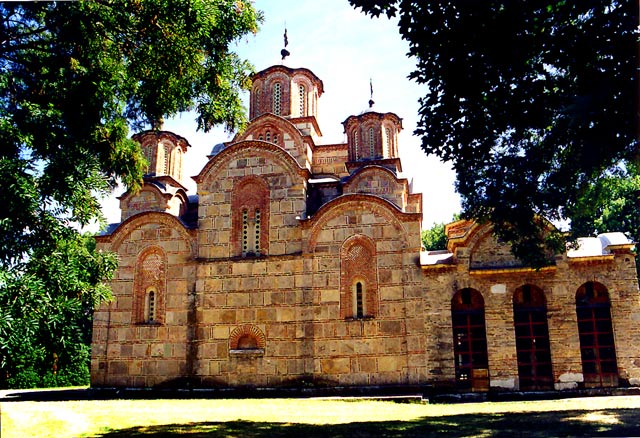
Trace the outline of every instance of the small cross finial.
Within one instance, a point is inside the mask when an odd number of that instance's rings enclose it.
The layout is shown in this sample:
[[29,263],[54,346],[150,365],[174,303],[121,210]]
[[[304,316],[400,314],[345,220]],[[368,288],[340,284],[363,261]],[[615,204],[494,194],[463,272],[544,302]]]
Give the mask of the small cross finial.
[[285,24],[284,37],[284,47],[286,47],[281,50],[282,60],[284,60],[288,55],[289,57],[290,53],[286,48],[288,45],[288,38],[286,26]]
[[374,104],[375,103],[373,99],[373,89],[372,80],[370,77],[370,99],[368,103],[369,103],[369,109],[370,107],[371,109]]

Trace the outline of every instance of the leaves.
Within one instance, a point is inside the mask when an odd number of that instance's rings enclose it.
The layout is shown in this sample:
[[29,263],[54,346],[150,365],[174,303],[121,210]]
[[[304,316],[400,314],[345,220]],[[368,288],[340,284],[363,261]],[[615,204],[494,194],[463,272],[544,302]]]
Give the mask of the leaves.
[[[199,110],[198,125],[205,130],[222,123],[230,130],[240,129],[246,121],[239,93],[249,86],[252,66],[229,50],[230,43],[255,30],[262,16],[246,1],[190,0],[146,0],[139,2],[91,1],[67,2],[3,3],[0,8],[0,131],[2,172],[23,189],[4,195],[5,205],[14,204],[7,213],[0,213],[0,222],[8,234],[0,237],[6,244],[0,248],[0,262],[8,266],[26,256],[33,245],[48,242],[46,226],[54,220],[66,225],[73,223],[84,225],[100,216],[98,197],[109,193],[119,179],[135,191],[141,185],[145,161],[138,145],[129,138],[129,129],[159,128],[163,119],[191,109]],[[25,208],[20,221],[12,214]],[[12,246],[9,242],[27,242]]]
[[66,2],[0,2],[0,177],[4,184],[0,196],[0,334],[0,385],[31,385],[33,378],[51,370],[53,357],[74,376],[86,375],[93,306],[111,296],[107,284],[118,262],[113,255],[96,252],[92,238],[78,236],[77,228],[101,217],[99,198],[107,193],[121,180],[131,191],[140,188],[146,162],[138,144],[129,138],[129,129],[160,128],[163,119],[192,108],[198,110],[198,126],[205,131],[220,123],[232,130],[241,128],[246,121],[239,93],[250,86],[252,67],[229,49],[232,42],[257,29],[261,16],[247,0],[146,0],[126,2],[109,0]]
[[637,7],[627,1],[569,1],[525,2],[505,0],[432,2],[418,1],[349,0],[351,4],[374,16],[384,12],[399,13],[399,32],[410,44],[409,55],[416,59],[416,69],[409,77],[429,86],[428,94],[420,98],[419,120],[416,134],[421,135],[423,151],[451,162],[457,174],[457,190],[461,194],[465,216],[484,221],[491,221],[498,236],[513,245],[514,254],[534,265],[543,264],[546,251],[557,251],[563,247],[562,236],[550,229],[542,217],[554,220],[570,219],[579,203],[592,218],[601,206],[582,202],[580,198],[592,182],[603,178],[617,167],[637,161],[637,85],[636,58],[638,41]]
[[55,354],[55,363],[61,368],[68,367],[87,366],[87,348],[91,341],[91,317],[96,304],[111,299],[111,292],[105,283],[111,280],[117,266],[115,255],[96,251],[94,237],[89,235],[84,236],[76,235],[74,239],[67,237],[59,241],[53,251],[36,249],[27,264],[10,270],[0,269],[0,371],[0,387],[6,387],[10,378],[25,369],[31,369],[41,376],[52,369]]

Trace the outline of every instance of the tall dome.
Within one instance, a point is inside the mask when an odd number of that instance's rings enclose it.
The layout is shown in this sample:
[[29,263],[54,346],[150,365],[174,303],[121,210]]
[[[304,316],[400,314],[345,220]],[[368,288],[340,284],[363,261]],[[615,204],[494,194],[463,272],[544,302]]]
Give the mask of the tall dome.
[[318,110],[317,106],[318,98],[323,94],[323,83],[314,73],[305,68],[291,68],[281,65],[275,65],[259,72],[253,77],[253,86],[251,91],[250,108],[250,119],[252,120],[264,114],[268,113],[287,118],[317,117]]

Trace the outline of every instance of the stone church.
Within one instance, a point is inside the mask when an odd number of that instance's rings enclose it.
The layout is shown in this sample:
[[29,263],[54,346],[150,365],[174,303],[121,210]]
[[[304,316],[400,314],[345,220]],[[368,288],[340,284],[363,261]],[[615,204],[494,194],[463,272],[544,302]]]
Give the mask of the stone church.
[[397,141],[403,120],[394,113],[369,110],[343,120],[346,143],[324,145],[316,117],[324,83],[309,69],[275,65],[255,74],[250,95],[250,125],[230,142],[216,145],[196,177],[197,193],[187,193],[183,168],[190,146],[188,140],[170,131],[146,131],[135,135],[151,164],[141,191],[120,196],[121,220],[96,238],[100,248],[117,253],[120,264],[112,284],[114,299],[95,310],[90,381],[94,387],[153,387],[189,385],[202,388],[327,386],[331,387],[426,386],[449,391],[531,391],[640,385],[640,307],[633,244],[620,232],[580,240],[580,247],[555,256],[553,265],[536,271],[525,266],[492,236],[491,225],[460,221],[447,225],[448,247],[446,251],[421,250],[422,197],[403,176]]

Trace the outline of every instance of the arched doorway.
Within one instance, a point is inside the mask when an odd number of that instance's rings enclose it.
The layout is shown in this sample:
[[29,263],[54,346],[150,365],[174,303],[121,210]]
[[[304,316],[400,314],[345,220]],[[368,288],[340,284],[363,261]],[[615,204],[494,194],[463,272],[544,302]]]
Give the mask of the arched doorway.
[[458,290],[452,299],[451,305],[455,362],[456,381],[458,388],[475,391],[487,391],[489,387],[488,363],[484,303],[482,295],[476,290],[469,288]]
[[609,294],[605,286],[596,282],[587,282],[580,287],[576,294],[576,308],[584,382],[586,387],[605,387],[618,385],[618,373],[614,338],[611,318]]
[[514,323],[516,342],[519,381],[521,390],[548,390],[553,388],[553,378],[548,329],[546,299],[543,291],[535,286],[527,284],[515,290],[513,299]]

